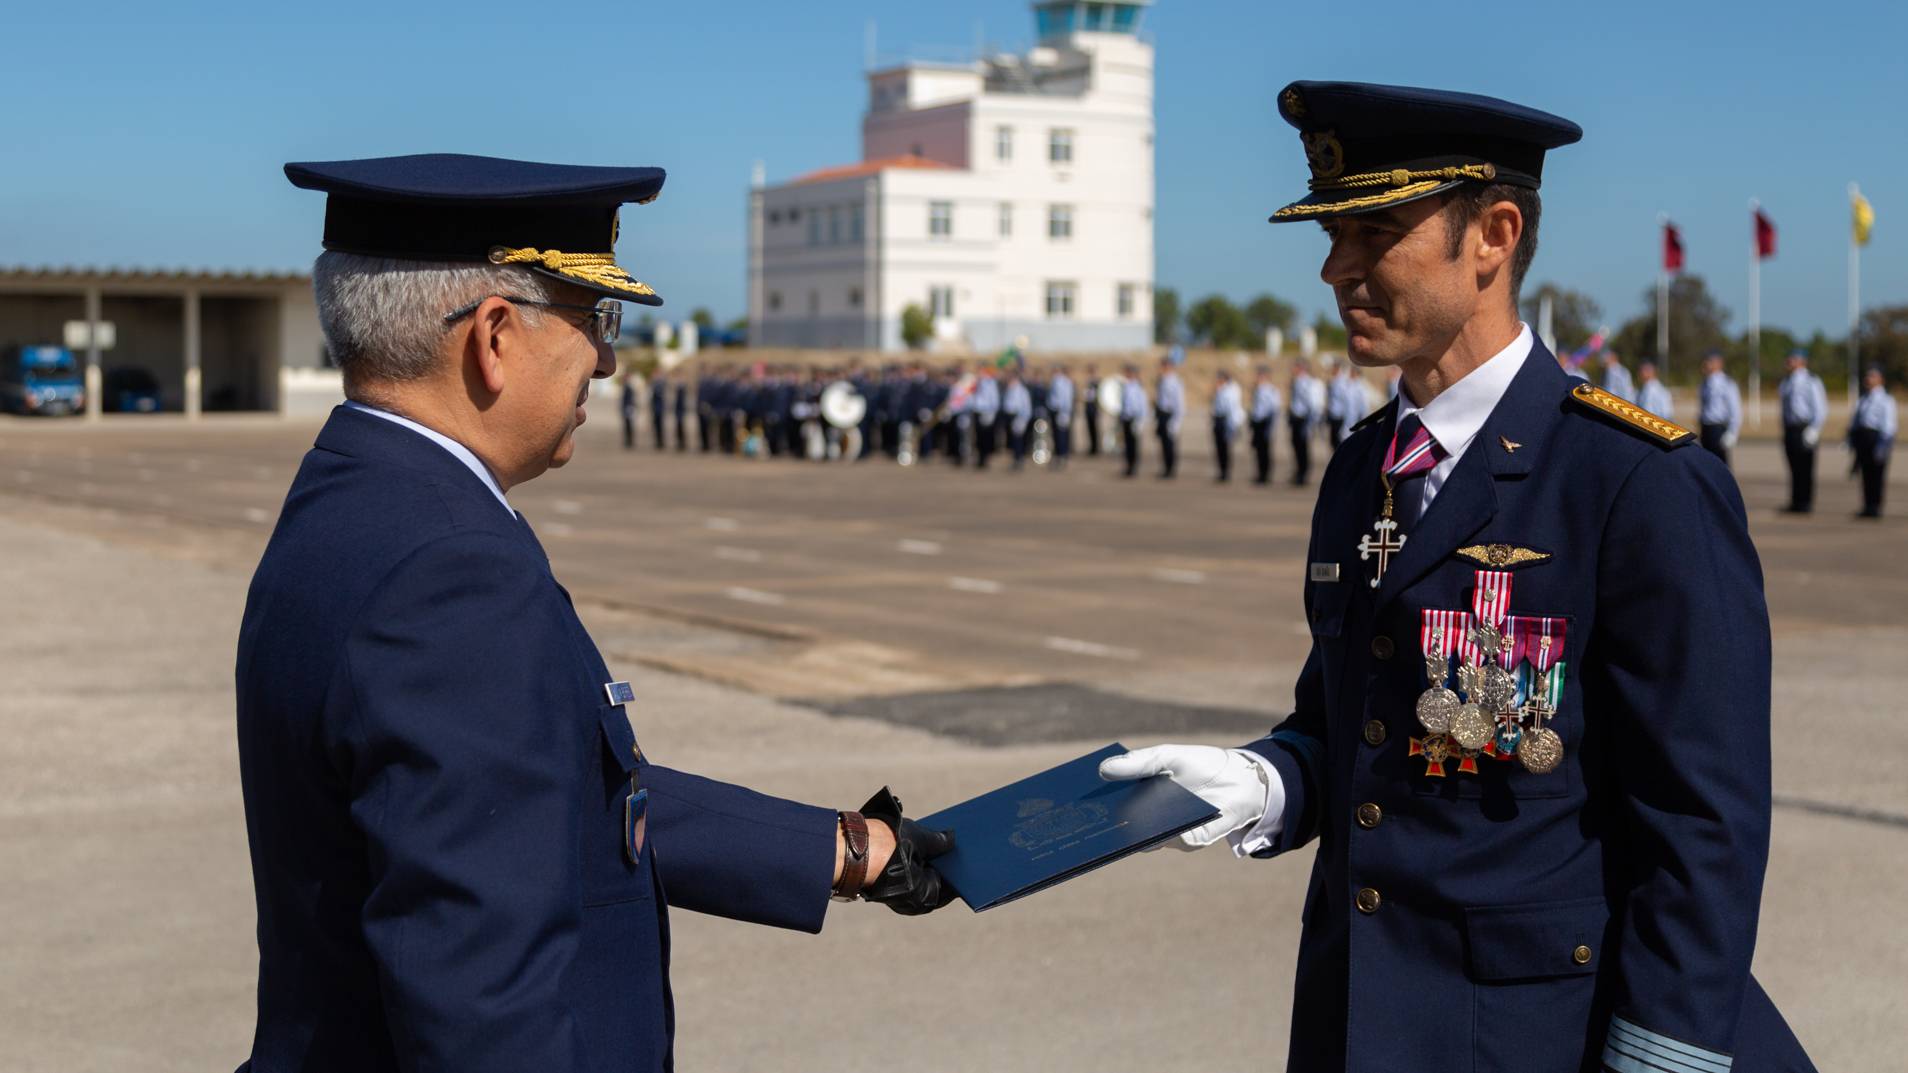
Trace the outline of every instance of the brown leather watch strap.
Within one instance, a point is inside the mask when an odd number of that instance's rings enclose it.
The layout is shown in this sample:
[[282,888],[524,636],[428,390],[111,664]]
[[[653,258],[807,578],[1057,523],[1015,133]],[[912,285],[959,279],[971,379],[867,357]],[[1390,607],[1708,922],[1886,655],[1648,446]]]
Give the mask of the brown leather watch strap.
[[841,877],[833,892],[839,897],[851,900],[858,897],[865,883],[869,857],[869,834],[866,820],[860,812],[844,811],[839,814],[839,821],[845,844],[845,851]]

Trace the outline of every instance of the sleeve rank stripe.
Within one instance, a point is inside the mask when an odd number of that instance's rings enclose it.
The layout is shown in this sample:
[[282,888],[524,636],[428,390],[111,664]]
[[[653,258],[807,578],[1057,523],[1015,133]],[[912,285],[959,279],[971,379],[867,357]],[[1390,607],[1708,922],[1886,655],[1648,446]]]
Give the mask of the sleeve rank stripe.
[[1671,1073],[1729,1073],[1733,1063],[1731,1056],[1701,1048],[1639,1027],[1619,1017],[1612,1017],[1603,1060],[1614,1068],[1623,1069],[1612,1058],[1625,1058],[1638,1065],[1639,1073],[1653,1073],[1656,1069]]
[[1677,445],[1691,440],[1694,436],[1691,430],[1663,419],[1637,406],[1585,382],[1574,388],[1570,394],[1573,399],[1599,412],[1610,416],[1669,445]]

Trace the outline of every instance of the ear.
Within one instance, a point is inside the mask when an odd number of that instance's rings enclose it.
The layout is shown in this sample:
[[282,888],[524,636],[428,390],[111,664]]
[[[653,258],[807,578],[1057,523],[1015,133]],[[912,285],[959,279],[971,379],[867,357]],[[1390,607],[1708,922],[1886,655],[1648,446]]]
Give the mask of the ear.
[[492,396],[499,394],[504,390],[508,356],[513,356],[525,346],[525,327],[517,309],[503,298],[494,296],[484,300],[472,315],[472,325],[466,345],[466,355],[470,370]]
[[1507,200],[1496,202],[1489,206],[1478,220],[1479,231],[1475,267],[1480,278],[1489,277],[1510,263],[1522,234],[1523,224],[1521,212],[1514,203]]

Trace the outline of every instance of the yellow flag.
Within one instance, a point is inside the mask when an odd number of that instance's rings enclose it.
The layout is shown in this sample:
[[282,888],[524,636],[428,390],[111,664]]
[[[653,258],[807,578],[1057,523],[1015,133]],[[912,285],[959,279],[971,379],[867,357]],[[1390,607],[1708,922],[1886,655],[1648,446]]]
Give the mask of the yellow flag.
[[1868,244],[1874,220],[1874,212],[1871,205],[1866,198],[1851,189],[1851,196],[1853,239],[1857,246],[1864,246]]

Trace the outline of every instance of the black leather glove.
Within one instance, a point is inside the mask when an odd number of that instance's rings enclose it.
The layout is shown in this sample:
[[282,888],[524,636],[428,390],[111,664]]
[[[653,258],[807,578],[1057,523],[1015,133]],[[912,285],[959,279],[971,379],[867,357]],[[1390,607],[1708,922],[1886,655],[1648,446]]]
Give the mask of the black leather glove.
[[903,817],[901,802],[885,787],[858,810],[867,819],[885,822],[894,833],[896,846],[884,869],[864,886],[862,895],[865,900],[884,904],[901,915],[924,915],[948,904],[957,894],[928,862],[952,849],[954,845],[954,832],[931,830]]

